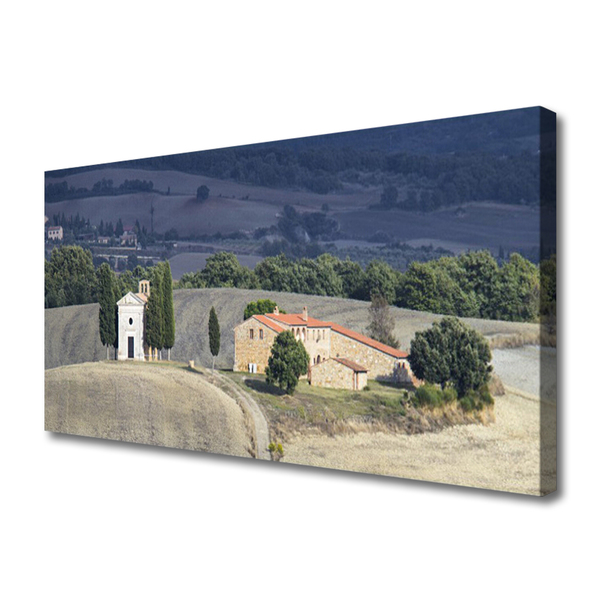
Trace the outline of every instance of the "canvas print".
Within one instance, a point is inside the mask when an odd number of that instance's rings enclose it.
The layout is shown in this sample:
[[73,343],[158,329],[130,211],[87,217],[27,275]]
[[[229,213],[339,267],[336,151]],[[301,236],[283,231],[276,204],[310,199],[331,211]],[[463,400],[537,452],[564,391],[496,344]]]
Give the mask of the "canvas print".
[[47,431],[272,461],[542,496],[556,490],[556,114],[544,108],[534,107],[484,114],[50,171],[45,172],[45,427]]

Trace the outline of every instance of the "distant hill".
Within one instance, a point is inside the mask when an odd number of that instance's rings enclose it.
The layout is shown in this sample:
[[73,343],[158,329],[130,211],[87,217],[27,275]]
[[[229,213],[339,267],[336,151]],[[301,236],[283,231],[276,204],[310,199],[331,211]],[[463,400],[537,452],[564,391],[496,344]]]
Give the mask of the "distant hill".
[[[231,368],[233,363],[233,328],[243,320],[244,308],[248,302],[261,298],[271,298],[283,309],[289,312],[301,312],[306,305],[310,315],[320,319],[333,321],[361,333],[365,333],[369,322],[368,310],[371,303],[355,300],[267,291],[221,288],[217,289],[174,290],[174,302],[176,325],[176,342],[170,357],[176,361],[195,360],[198,365],[210,366],[212,362],[208,341],[208,319],[211,306],[215,307],[219,319],[222,338],[221,351],[215,363],[218,368]],[[101,345],[98,332],[98,304],[50,309],[45,310],[45,369],[76,363],[102,360],[106,359],[106,349]],[[403,349],[408,350],[415,332],[429,327],[434,320],[442,317],[432,314],[391,307],[391,311],[396,323],[395,334]],[[503,334],[522,334],[535,335],[539,330],[539,325],[528,323],[516,323],[475,319],[462,319],[484,335]]]
[[[295,153],[312,149],[352,147],[357,150],[377,151],[389,154],[402,152],[425,155],[460,152],[483,152],[492,154],[511,155],[527,152],[535,152],[539,149],[540,111],[538,107],[517,109],[388,126],[257,143],[234,147],[246,150],[283,150]],[[130,167],[154,170],[173,169],[184,171],[197,154],[221,153],[232,148],[210,150],[152,157],[50,171],[46,174],[55,178],[81,171],[115,167]],[[546,133],[542,122],[542,133]]]

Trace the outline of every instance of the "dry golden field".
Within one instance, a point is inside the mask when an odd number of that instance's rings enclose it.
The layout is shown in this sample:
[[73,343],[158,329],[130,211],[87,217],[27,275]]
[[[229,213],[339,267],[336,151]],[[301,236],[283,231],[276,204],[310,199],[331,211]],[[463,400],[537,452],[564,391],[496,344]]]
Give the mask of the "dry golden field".
[[[311,435],[299,436],[284,446],[284,462],[451,484],[534,495],[553,490],[551,483],[556,476],[555,464],[556,445],[549,447],[546,454],[547,470],[543,475],[540,454],[540,401],[514,390],[495,399],[495,422],[487,425],[470,424],[451,427],[439,432],[416,435],[399,435],[384,432],[347,434],[342,436]],[[551,440],[556,438],[556,421],[550,424],[546,439]]]
[[[494,365],[508,392],[496,398],[494,423],[460,425],[414,435],[347,427],[326,432],[303,432],[286,440],[283,461],[332,468],[538,495],[552,489],[556,476],[556,350],[530,346],[510,348],[512,336],[520,343],[535,343],[539,335],[539,325],[467,319],[464,320],[501,347],[494,354]],[[184,370],[149,364],[134,365],[114,362],[88,363],[107,357],[98,336],[98,304],[46,310],[47,414],[47,429],[117,439],[153,443],[241,455],[250,443],[241,412],[233,400],[219,390],[201,385],[201,378]],[[242,320],[244,307],[251,300],[270,297],[288,312],[298,312],[307,304],[310,315],[364,332],[368,323],[368,302],[273,292],[226,289],[175,290],[176,343],[171,354],[174,361],[196,360],[196,364],[209,366],[212,361],[208,346],[208,317],[211,305],[216,307],[223,339],[216,367],[230,370],[233,360],[233,327]],[[426,328],[440,316],[392,307],[397,336],[406,350],[415,332]],[[201,406],[218,392],[219,410],[207,420],[196,412],[209,437],[199,437],[189,413],[195,401]],[[140,430],[124,431],[115,408],[121,401]],[[542,429],[548,450],[540,458],[540,433]],[[166,427],[165,414],[181,425]],[[52,367],[79,362],[88,364],[56,369]],[[154,389],[147,400],[141,390]],[[97,390],[110,388],[108,395]],[[540,402],[540,381],[544,383]],[[201,447],[194,448],[194,438]]]
[[245,457],[252,457],[252,434],[244,414],[235,401],[200,375],[183,368],[166,365],[107,361],[99,363],[87,363],[51,369],[45,372],[45,430],[78,435]]

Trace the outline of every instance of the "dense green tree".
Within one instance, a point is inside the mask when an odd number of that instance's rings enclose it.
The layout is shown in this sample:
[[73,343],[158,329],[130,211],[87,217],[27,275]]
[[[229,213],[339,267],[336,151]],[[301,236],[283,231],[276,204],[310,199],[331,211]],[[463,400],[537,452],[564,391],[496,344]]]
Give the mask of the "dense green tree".
[[360,300],[368,300],[367,281],[366,275],[360,264],[352,261],[346,257],[346,260],[342,261],[336,266],[336,270],[342,282],[342,296],[348,298]]
[[489,318],[513,321],[534,321],[539,317],[540,301],[540,273],[537,267],[517,253],[513,253],[505,264],[499,269],[499,273],[490,295],[489,310]]
[[381,260],[374,260],[369,263],[365,272],[366,278],[366,286],[369,298],[380,296],[386,299],[389,304],[393,304],[396,299],[396,285],[398,274],[385,262]]
[[243,289],[256,289],[260,288],[260,283],[258,277],[253,270],[246,266],[242,266],[235,281],[235,287]]
[[218,252],[207,259],[205,267],[202,272],[203,277],[206,283],[206,287],[212,288],[221,287],[237,287],[237,285],[243,278],[244,272],[235,254],[228,252]]
[[416,333],[411,344],[409,360],[413,372],[417,378],[440,385],[443,389],[450,384],[456,391],[460,399],[472,390],[477,390],[487,383],[491,372],[491,352],[487,340],[480,334],[454,317],[445,317],[427,330]]
[[168,360],[170,360],[170,352],[175,342],[175,321],[172,286],[172,275],[169,262],[167,261],[156,266],[162,265],[162,285],[163,317],[163,342],[162,347],[168,350]]
[[[259,299],[248,303],[244,311],[244,321],[254,315],[263,315],[269,313],[273,313],[277,306],[276,302],[270,299]],[[281,314],[286,312],[280,309]]]
[[116,283],[113,271],[109,267],[108,263],[103,263],[97,271],[98,285],[99,319],[99,331],[101,342],[106,348],[108,358],[109,346],[116,346],[118,331],[115,317],[116,305],[115,291]]
[[206,282],[203,276],[202,271],[196,271],[183,274],[179,280],[177,286],[180,289],[201,289],[206,287]]
[[97,281],[91,252],[80,247],[64,245],[53,249],[50,260],[45,262],[45,307],[49,308],[61,306],[92,303],[96,301],[97,297],[96,287]]
[[149,347],[153,359],[155,355],[155,352],[164,347],[164,319],[163,312],[164,302],[162,297],[163,287],[163,270],[159,268],[155,268],[152,275],[150,287],[150,293],[146,307],[146,341]]
[[490,301],[495,284],[499,275],[499,268],[497,262],[487,249],[481,251],[469,252],[462,255],[456,261],[458,265],[464,272],[464,278],[462,282],[462,288],[466,291],[471,291],[475,294],[477,304],[479,308],[477,317],[490,318],[491,314],[490,305]]
[[465,277],[455,261],[450,260],[443,263],[444,257],[438,261],[431,261],[427,263],[413,263],[402,277],[398,294],[398,305],[409,309],[443,314],[465,316],[478,316],[479,307],[474,292],[461,288],[461,279]]
[[212,369],[214,373],[214,362],[220,351],[220,342],[221,340],[220,327],[215,309],[211,307],[209,318],[208,330],[209,336],[209,345],[212,357]]
[[267,290],[292,292],[293,290],[290,277],[293,263],[283,254],[279,254],[278,256],[268,257],[263,260],[256,265],[255,272],[259,280],[260,289]]
[[292,331],[287,330],[277,335],[273,344],[267,367],[265,371],[267,383],[277,385],[287,393],[291,395],[295,390],[299,381],[299,377],[307,373],[310,360],[305,348],[301,341],[296,340]]
[[370,337],[382,343],[395,348],[399,348],[399,341],[395,338],[394,333],[395,324],[391,314],[389,305],[384,297],[380,296],[374,296],[369,309],[370,322],[367,331]]

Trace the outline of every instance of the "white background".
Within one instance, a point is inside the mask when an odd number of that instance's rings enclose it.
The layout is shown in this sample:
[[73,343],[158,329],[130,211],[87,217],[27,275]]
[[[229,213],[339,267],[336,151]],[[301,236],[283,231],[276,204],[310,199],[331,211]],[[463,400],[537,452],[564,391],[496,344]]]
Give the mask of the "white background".
[[[549,2],[474,2],[348,3],[104,2],[11,3],[1,10],[2,107],[2,359],[2,572],[0,591],[5,598],[246,598],[377,597],[538,598],[591,597],[596,593],[598,458],[597,316],[598,149],[597,34],[588,2],[571,1],[556,8]],[[43,320],[42,211],[44,170],[529,106],[543,105],[559,114],[561,369],[559,492],[545,499],[317,470],[55,435],[43,431]]]

